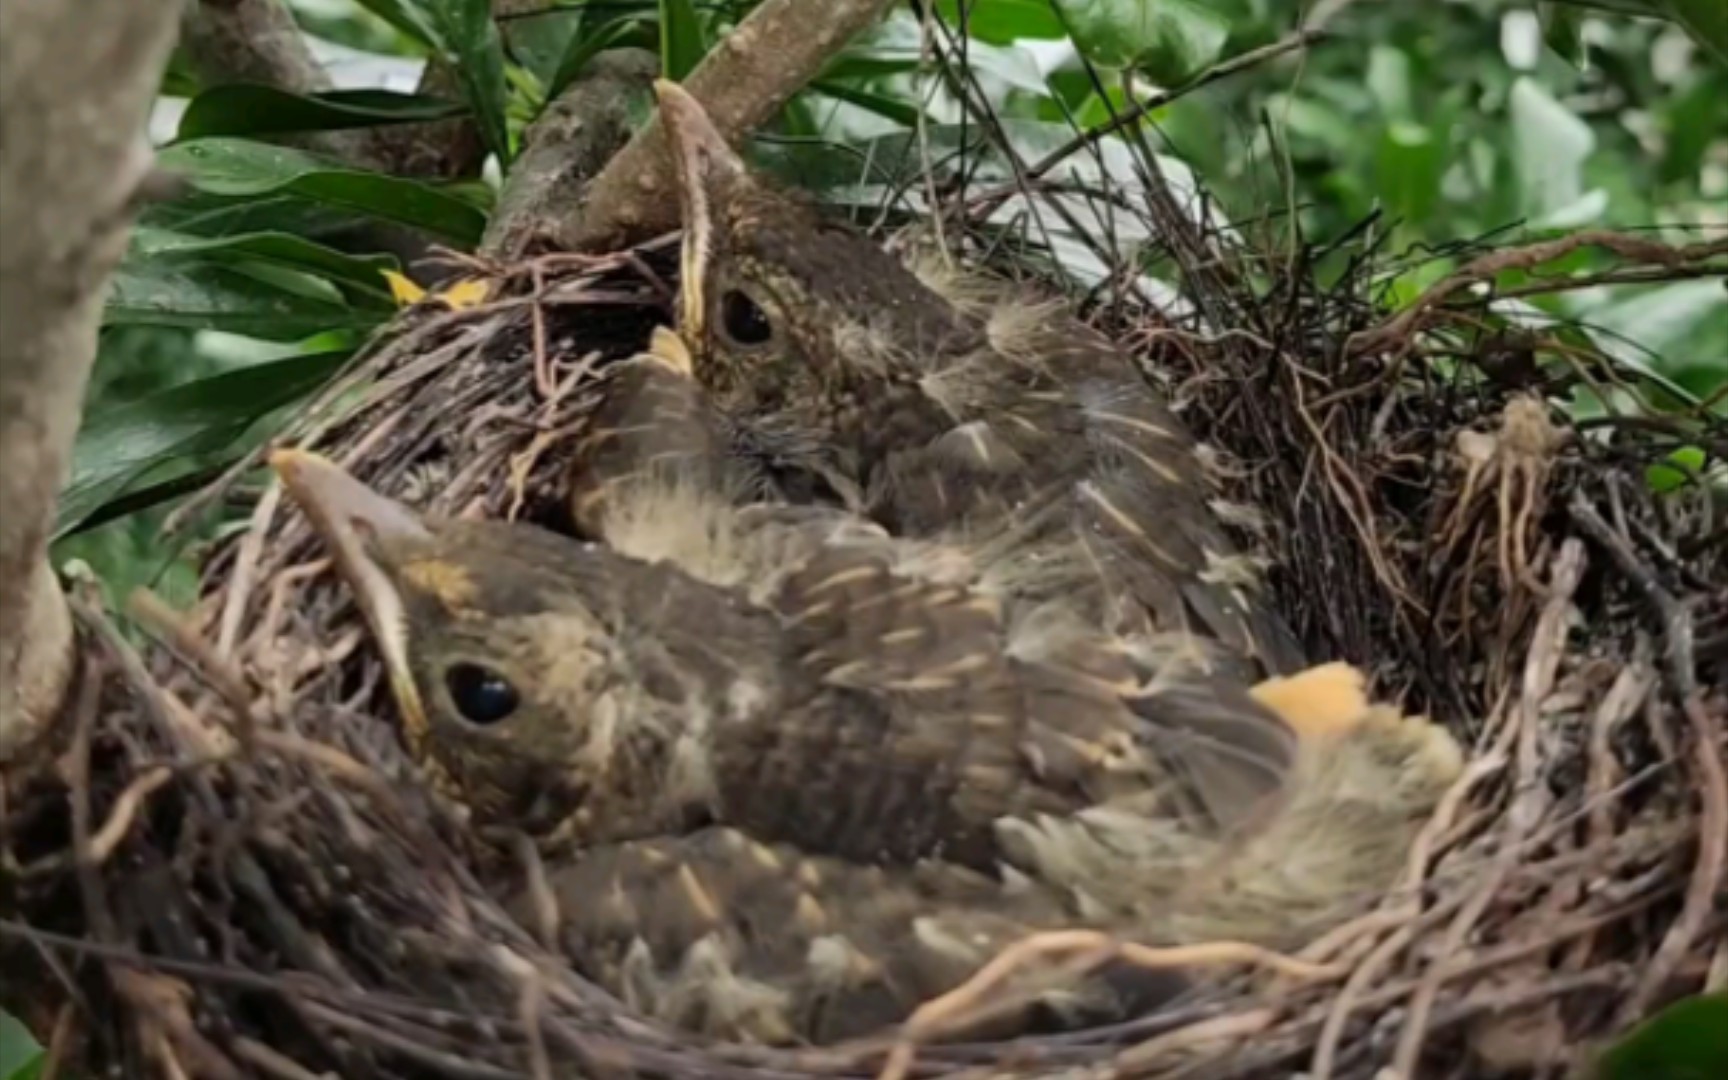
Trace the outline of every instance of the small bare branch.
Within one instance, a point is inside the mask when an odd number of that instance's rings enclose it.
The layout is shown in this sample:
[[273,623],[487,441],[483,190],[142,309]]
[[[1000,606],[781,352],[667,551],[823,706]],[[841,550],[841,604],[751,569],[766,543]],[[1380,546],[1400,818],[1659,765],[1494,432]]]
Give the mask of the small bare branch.
[[[799,0],[766,0],[717,45],[683,84],[701,103],[723,136],[735,142],[761,125],[819,73],[825,64],[853,37],[877,19],[889,5],[888,0],[835,0],[819,5]],[[577,251],[607,251],[676,228],[678,222],[672,175],[658,118],[631,140],[593,181],[580,216],[573,211],[557,238],[561,248]]]
[[658,58],[644,50],[619,50],[596,57],[582,76],[543,112],[526,134],[524,150],[515,162],[479,249],[483,257],[507,261],[526,255],[538,241],[556,236],[583,202],[583,193],[612,157],[627,144],[632,134],[630,104],[633,97],[649,100],[652,80],[658,73]]

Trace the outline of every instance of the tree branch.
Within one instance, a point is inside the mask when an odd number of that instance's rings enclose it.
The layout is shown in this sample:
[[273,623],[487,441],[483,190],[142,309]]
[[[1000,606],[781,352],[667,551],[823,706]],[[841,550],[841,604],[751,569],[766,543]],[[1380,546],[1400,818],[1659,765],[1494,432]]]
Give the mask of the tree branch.
[[[811,80],[848,41],[880,16],[892,0],[830,0],[820,5],[801,0],[765,0],[720,43],[685,80],[685,87],[700,101],[722,134],[733,142],[760,126]],[[589,185],[585,206],[570,206],[556,238],[558,246],[575,251],[611,250],[677,227],[677,202],[658,117],[626,145]]]
[[47,728],[59,709],[74,658],[68,611],[46,560],[46,550],[95,352],[102,297],[109,272],[123,250],[132,204],[153,163],[145,135],[147,116],[174,39],[181,0],[6,0],[0,7],[0,256],[0,505],[0,695],[0,762],[8,762]]
[[642,49],[619,49],[596,56],[578,79],[548,106],[525,134],[523,153],[516,159],[480,246],[481,255],[504,261],[521,257],[537,245],[555,237],[583,201],[588,185],[632,136],[632,100],[651,108],[653,80],[658,73],[658,57]]
[[324,70],[319,67],[304,37],[288,9],[277,0],[200,0],[187,6],[183,19],[180,44],[199,78],[206,83],[257,83],[302,95],[331,89],[333,84]]
[[[332,90],[335,84],[317,62],[305,38],[286,6],[278,0],[200,0],[185,7],[180,40],[185,55],[201,82],[213,85],[236,83],[261,84],[292,93],[306,95]],[[292,139],[297,144],[361,167],[379,168],[388,165],[375,132],[358,130],[307,133]]]

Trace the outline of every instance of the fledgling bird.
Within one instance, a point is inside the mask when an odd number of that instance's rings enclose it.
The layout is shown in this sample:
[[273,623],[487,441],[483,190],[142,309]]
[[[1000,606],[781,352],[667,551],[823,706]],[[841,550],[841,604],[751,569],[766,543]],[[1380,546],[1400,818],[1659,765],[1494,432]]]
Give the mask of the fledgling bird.
[[[639,466],[683,451],[616,435],[586,451],[623,475],[682,476],[681,484],[601,485],[613,495],[588,506],[609,536],[655,535],[633,503],[686,499],[697,527],[656,560],[515,523],[424,520],[314,455],[282,451],[272,464],[334,553],[377,639],[414,753],[481,820],[527,827],[547,844],[571,953],[590,973],[650,1014],[726,1037],[776,1042],[841,1038],[902,1017],[921,1000],[955,986],[1015,939],[1036,929],[1088,925],[1163,944],[1232,937],[1276,945],[1297,940],[1392,881],[1414,829],[1457,770],[1457,749],[1438,728],[1368,704],[1350,669],[1324,668],[1255,688],[1180,668],[1185,661],[1048,609],[1010,616],[961,553],[898,538],[836,510],[731,502],[680,466],[665,475]],[[1140,1007],[1172,990],[1128,978],[1044,1000],[1062,1016]],[[678,362],[648,356],[636,370],[680,395]]]
[[729,451],[795,502],[827,497],[866,514],[899,536],[934,539],[965,548],[1006,594],[1033,603],[1056,599],[1111,633],[1184,635],[1211,650],[1211,662],[1250,678],[1299,670],[1304,662],[1295,638],[1259,592],[1259,570],[1228,539],[1194,440],[1127,356],[1059,304],[1039,302],[979,278],[959,279],[933,266],[922,276],[872,240],[831,221],[749,169],[687,92],[665,80],[655,84],[682,205],[683,233],[678,327],[693,353],[695,374],[722,419]]

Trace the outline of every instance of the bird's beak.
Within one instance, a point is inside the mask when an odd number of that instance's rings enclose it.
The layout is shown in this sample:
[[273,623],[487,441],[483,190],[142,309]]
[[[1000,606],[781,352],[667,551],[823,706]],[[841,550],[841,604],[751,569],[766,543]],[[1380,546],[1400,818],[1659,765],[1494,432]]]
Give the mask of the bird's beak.
[[398,586],[379,552],[398,548],[402,542],[423,542],[432,539],[432,533],[412,510],[369,489],[333,462],[316,454],[292,449],[273,452],[269,463],[331,551],[339,570],[348,582],[378,644],[410,743],[417,747],[426,729],[426,715],[409,665],[406,612]]
[[664,326],[656,326],[651,333],[649,345],[641,357],[655,361],[688,378],[694,378],[694,362],[686,341],[675,332]]
[[726,185],[744,174],[744,165],[697,100],[677,84],[661,78],[654,85],[679,196],[683,234],[681,255],[680,330],[688,341],[700,341],[706,309],[704,291],[705,275],[715,247],[717,196]]

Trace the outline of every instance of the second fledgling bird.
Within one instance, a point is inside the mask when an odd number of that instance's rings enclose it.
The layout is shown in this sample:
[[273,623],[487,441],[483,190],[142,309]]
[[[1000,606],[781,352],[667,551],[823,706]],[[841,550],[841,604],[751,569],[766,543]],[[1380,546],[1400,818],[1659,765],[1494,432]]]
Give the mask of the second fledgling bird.
[[1301,669],[1301,649],[1264,594],[1259,567],[1229,539],[1195,440],[1128,356],[1065,308],[975,276],[958,277],[932,262],[917,272],[870,239],[832,221],[746,166],[687,91],[662,80],[656,90],[682,205],[683,231],[678,328],[693,354],[693,370],[722,420],[728,450],[792,502],[837,501],[885,525],[896,535],[960,546],[1005,595],[1035,603],[1056,599],[1106,632],[1182,636],[1214,665],[1253,678]]

